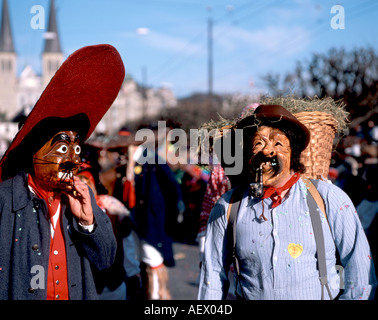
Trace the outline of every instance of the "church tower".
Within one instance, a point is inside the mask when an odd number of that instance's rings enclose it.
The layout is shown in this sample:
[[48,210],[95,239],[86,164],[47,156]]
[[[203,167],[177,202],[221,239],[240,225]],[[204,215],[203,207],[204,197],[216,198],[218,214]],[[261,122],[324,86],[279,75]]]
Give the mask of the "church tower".
[[59,35],[57,25],[56,17],[54,0],[50,0],[50,4],[49,19],[47,32],[45,34],[45,41],[44,50],[42,56],[42,84],[44,89],[64,61],[64,57],[63,53],[61,49]]
[[7,0],[3,0],[2,7],[0,37],[0,119],[7,120],[11,120],[17,113],[17,72],[16,63],[17,57],[14,48],[12,33]]

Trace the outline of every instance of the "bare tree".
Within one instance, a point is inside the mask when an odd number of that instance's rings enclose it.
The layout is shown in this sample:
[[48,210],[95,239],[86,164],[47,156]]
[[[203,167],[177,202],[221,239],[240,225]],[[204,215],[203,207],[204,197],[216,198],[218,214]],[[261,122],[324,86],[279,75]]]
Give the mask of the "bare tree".
[[298,62],[295,71],[287,74],[282,78],[277,74],[269,74],[263,78],[268,85],[273,95],[286,94],[295,94],[302,97],[311,96],[325,97],[326,96],[331,97],[337,100],[343,99],[346,105],[346,110],[351,113],[352,126],[357,125],[373,116],[377,114],[378,96],[378,56],[372,48],[363,48],[355,49],[349,52],[344,49],[337,49],[333,48],[326,54],[314,54],[310,61]]

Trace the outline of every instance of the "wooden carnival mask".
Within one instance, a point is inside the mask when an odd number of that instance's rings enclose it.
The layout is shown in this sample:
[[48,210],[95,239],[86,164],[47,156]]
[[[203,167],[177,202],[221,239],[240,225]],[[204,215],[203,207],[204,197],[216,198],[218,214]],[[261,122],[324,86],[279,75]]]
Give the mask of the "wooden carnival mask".
[[80,155],[81,151],[80,142],[80,137],[75,131],[61,131],[56,134],[37,151],[33,157],[34,178],[39,185],[47,191],[50,191],[58,189],[68,191],[72,191],[73,187],[73,178],[75,174],[77,174],[81,161]]
[[251,139],[252,156],[250,162],[254,170],[258,169],[261,170],[262,178],[264,187],[280,187],[286,182],[291,173],[291,153],[292,149],[288,137],[279,129],[266,126],[261,126],[259,128]]

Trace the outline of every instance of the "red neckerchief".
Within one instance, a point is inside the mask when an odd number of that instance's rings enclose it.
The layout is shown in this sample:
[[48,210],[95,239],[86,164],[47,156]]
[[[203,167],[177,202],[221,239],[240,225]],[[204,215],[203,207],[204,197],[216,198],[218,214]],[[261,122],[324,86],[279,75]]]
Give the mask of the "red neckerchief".
[[37,185],[30,174],[28,176],[28,183],[38,197],[45,200],[47,204],[49,216],[51,220],[57,211],[59,205],[61,200],[60,193],[46,191]]
[[281,187],[277,188],[273,187],[269,187],[265,189],[262,199],[271,198],[273,202],[272,204],[272,208],[274,208],[281,204],[282,200],[281,193],[285,190],[289,189],[292,186],[299,180],[300,176],[297,172]]

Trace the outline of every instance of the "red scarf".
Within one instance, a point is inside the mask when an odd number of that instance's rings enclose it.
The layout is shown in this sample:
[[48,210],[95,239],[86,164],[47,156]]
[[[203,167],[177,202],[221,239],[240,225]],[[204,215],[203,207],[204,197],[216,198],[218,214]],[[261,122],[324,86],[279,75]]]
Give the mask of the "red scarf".
[[288,189],[292,186],[299,180],[300,176],[298,173],[295,173],[283,186],[278,188],[272,187],[267,187],[264,192],[262,199],[271,198],[273,202],[272,204],[272,208],[276,207],[282,203],[282,199],[281,194],[283,191]]
[[[32,188],[34,193],[40,198],[45,200],[48,205],[48,211],[50,219],[54,216],[57,211],[59,205],[61,200],[60,193],[47,191],[44,190],[36,184],[31,175],[29,173],[28,178],[28,183],[31,188]],[[53,224],[52,220],[51,221]]]

